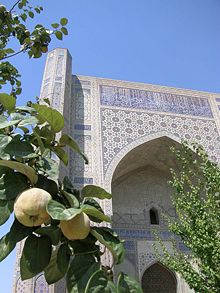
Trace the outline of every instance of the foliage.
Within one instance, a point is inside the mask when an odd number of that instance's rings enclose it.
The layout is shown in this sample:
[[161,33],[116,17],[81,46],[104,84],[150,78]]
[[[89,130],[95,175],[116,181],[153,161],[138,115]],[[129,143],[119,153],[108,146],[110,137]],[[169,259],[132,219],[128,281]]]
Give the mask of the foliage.
[[210,160],[203,148],[196,144],[190,146],[186,143],[183,143],[180,150],[173,150],[179,162],[180,172],[172,170],[172,177],[171,184],[175,191],[171,198],[177,214],[177,220],[168,219],[169,229],[180,238],[189,250],[189,254],[184,254],[174,247],[174,255],[169,253],[159,239],[163,252],[162,261],[173,270],[180,273],[189,285],[195,292],[204,293],[215,293],[220,292],[220,197],[220,170],[219,166]]
[[[52,197],[47,206],[47,211],[50,216],[50,223],[37,227],[25,227],[15,219],[8,233],[0,239],[0,261],[7,257],[19,241],[25,241],[20,262],[20,269],[22,281],[31,278],[43,271],[45,275],[46,281],[51,284],[66,276],[67,287],[69,292],[143,292],[137,282],[123,273],[119,275],[117,284],[113,283],[112,269],[101,265],[101,257],[107,249],[113,254],[113,264],[117,265],[123,261],[124,253],[123,243],[112,229],[105,227],[111,220],[103,211],[97,200],[110,199],[111,195],[103,189],[97,186],[87,185],[80,191],[75,189],[70,180],[66,176],[62,181],[59,177],[59,166],[61,162],[68,165],[68,156],[66,152],[66,145],[83,157],[86,163],[88,163],[86,156],[82,153],[79,147],[70,135],[63,133],[64,123],[64,117],[56,110],[45,104],[33,103],[29,102],[26,106],[20,107],[16,106],[16,96],[21,93],[21,85],[18,71],[8,62],[1,62],[0,67],[0,86],[10,83],[11,87],[11,94],[1,93],[0,98],[1,107],[0,118],[0,225],[6,222],[12,213],[15,200],[22,191],[35,187],[43,189],[50,193]],[[66,28],[67,18],[62,18],[59,23],[52,24],[53,30],[48,30],[42,25],[36,25],[32,31],[27,29],[27,21],[32,19],[35,13],[41,13],[43,7],[31,7],[28,0],[20,0],[9,10],[0,4],[0,59],[4,60],[25,51],[30,57],[39,58],[46,50],[53,34],[59,39],[68,33]],[[85,213],[93,223],[90,228],[90,233],[84,240],[68,240],[63,234],[60,228],[60,221],[68,221],[81,213]],[[10,38],[14,38],[18,41],[20,49],[16,52],[9,45]],[[15,7],[20,11],[17,15],[14,11]]]
[[63,36],[69,34],[66,26],[68,22],[66,18],[61,18],[59,22],[51,24],[51,28],[47,28],[40,24],[32,25],[33,21],[32,20],[36,14],[40,14],[43,10],[43,6],[31,6],[31,1],[25,0],[20,0],[15,3],[8,11],[4,5],[0,5],[0,60],[5,60],[0,63],[0,90],[5,83],[9,83],[11,87],[11,95],[16,96],[20,94],[22,90],[21,83],[19,79],[20,75],[16,68],[11,63],[7,61],[7,59],[22,53],[27,53],[30,58],[38,58],[48,51],[48,46],[51,42],[51,38],[54,34],[58,40],[62,40]]

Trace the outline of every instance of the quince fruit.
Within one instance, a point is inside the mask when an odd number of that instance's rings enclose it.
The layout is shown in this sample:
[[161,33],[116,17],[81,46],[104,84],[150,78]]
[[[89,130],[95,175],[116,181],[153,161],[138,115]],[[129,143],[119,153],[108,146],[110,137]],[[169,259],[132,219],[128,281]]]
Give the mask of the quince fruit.
[[89,217],[84,213],[82,213],[67,221],[62,220],[61,222],[60,220],[60,226],[61,230],[66,238],[70,240],[76,240],[85,239],[88,235],[90,231],[90,222]]
[[15,200],[14,209],[15,216],[20,223],[28,227],[39,226],[45,223],[46,223],[50,220],[50,216],[48,214],[46,210],[46,207],[50,199],[52,198],[50,194],[46,191],[42,189],[38,188],[32,188],[22,192]]

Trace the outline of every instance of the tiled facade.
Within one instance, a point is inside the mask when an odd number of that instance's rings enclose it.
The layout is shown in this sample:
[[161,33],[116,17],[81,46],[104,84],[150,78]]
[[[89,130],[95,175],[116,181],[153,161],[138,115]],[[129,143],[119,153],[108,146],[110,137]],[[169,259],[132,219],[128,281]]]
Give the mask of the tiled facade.
[[[40,99],[49,98],[52,106],[64,114],[66,124],[65,131],[77,140],[81,148],[89,158],[89,165],[84,165],[83,159],[70,150],[69,167],[60,166],[61,176],[68,175],[77,189],[86,184],[94,184],[102,186],[113,193],[113,200],[106,200],[101,203],[103,208],[113,219],[113,226],[120,236],[125,239],[126,255],[125,264],[123,270],[128,266],[128,272],[140,280],[147,268],[156,262],[155,255],[152,246],[154,239],[152,232],[152,226],[149,221],[149,212],[151,208],[156,208],[159,214],[166,212],[175,217],[175,213],[168,199],[169,191],[166,186],[167,170],[174,163],[168,153],[169,145],[180,143],[182,139],[201,143],[214,161],[220,162],[220,97],[216,94],[164,87],[146,84],[112,80],[85,76],[72,75],[72,68],[71,57],[66,49],[56,49],[48,54],[42,86]],[[43,275],[38,276],[32,280],[21,283],[19,278],[19,269],[17,264],[14,285],[14,292],[40,292],[44,293],[53,292],[65,292],[63,282],[47,288]],[[172,235],[167,231],[166,225],[160,217],[160,222],[156,229],[169,250]],[[183,281],[177,274],[177,293],[186,293],[191,292]],[[178,242],[179,250],[188,251],[182,242]],[[106,254],[105,259],[107,263],[111,262],[110,256]],[[20,256],[18,245],[17,263]],[[146,185],[142,178],[146,178]]]

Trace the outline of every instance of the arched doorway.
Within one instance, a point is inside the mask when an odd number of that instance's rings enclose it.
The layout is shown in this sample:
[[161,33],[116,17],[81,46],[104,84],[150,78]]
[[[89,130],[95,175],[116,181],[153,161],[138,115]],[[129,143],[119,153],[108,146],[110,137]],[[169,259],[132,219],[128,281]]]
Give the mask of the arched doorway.
[[177,291],[177,281],[175,276],[174,273],[161,264],[157,262],[158,263],[155,263],[145,270],[141,282],[144,293],[176,293]]
[[[170,168],[176,169],[178,165],[174,155],[169,148],[172,146],[179,147],[179,143],[168,137],[163,136],[152,140],[138,146],[125,155],[118,164],[113,175],[111,187],[112,191],[113,223],[113,227],[121,238],[125,240],[125,245],[126,251],[125,258],[125,262],[115,268],[115,275],[120,270],[140,280],[140,276],[147,265],[156,259],[152,244],[154,243],[155,239],[153,232],[156,229],[167,247],[170,247],[171,241],[167,227],[161,213],[166,213],[175,218],[175,210],[171,202],[170,195],[172,191],[168,183],[171,176],[170,172]],[[165,293],[162,289],[159,293]]]

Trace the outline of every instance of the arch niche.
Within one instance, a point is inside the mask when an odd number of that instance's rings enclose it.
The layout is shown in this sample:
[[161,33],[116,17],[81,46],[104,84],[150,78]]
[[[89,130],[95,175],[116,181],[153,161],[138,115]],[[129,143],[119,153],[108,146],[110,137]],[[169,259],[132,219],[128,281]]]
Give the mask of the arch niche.
[[[120,233],[125,233],[120,236],[126,240],[125,247],[128,242],[125,260],[126,265],[121,265],[119,269],[127,273],[140,280],[140,276],[143,274],[143,270],[155,259],[152,244],[153,238],[151,233],[152,229],[156,229],[166,231],[167,228],[162,219],[161,214],[163,212],[175,217],[175,211],[171,203],[170,196],[171,190],[168,181],[170,178],[170,168],[178,169],[176,158],[170,149],[171,145],[179,149],[180,143],[167,136],[161,136],[141,144],[129,151],[118,163],[113,174],[111,184],[112,196],[113,228]],[[170,272],[157,263],[146,271],[146,277],[155,270],[162,272],[169,276]],[[162,291],[161,292],[173,293],[177,291]],[[145,291],[154,293],[154,291]]]
[[142,277],[142,278],[141,282],[144,293],[163,293],[176,293],[177,291],[177,281],[174,273],[167,268],[165,266],[158,262],[156,262],[146,269]]

